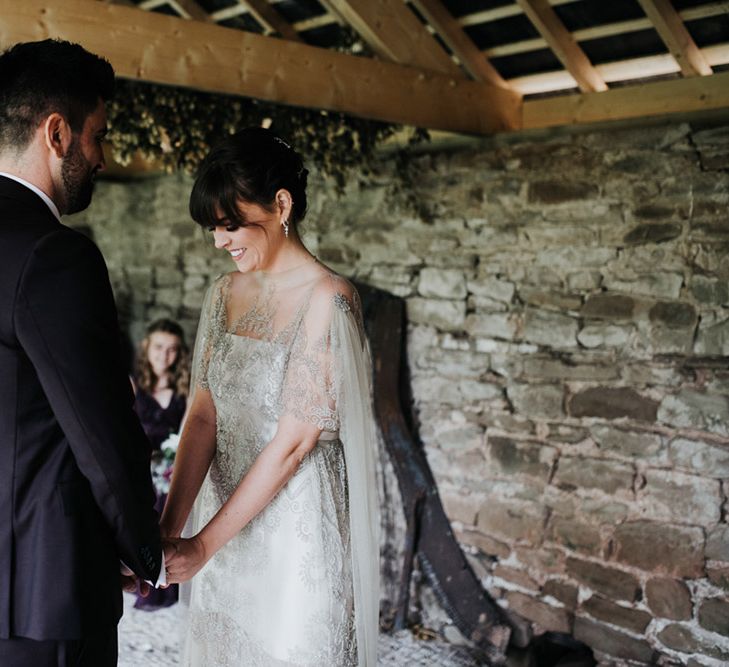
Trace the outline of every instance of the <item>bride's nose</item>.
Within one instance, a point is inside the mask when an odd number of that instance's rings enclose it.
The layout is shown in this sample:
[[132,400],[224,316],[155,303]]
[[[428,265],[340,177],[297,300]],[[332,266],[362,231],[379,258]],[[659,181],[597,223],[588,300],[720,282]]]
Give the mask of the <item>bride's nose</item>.
[[218,231],[217,229],[213,232],[214,240],[214,244],[217,249],[222,249],[230,244],[230,239],[225,231]]

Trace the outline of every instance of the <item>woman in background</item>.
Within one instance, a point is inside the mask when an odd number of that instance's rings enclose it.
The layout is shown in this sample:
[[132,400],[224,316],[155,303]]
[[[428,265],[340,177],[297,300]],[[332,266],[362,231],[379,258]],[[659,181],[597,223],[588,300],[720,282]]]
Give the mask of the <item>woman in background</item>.
[[[145,336],[140,345],[134,382],[135,394],[135,410],[153,447],[153,465],[158,475],[154,475],[157,494],[156,510],[161,513],[167,497],[166,491],[171,473],[171,469],[163,452],[163,443],[172,435],[178,433],[186,410],[189,387],[189,352],[185,343],[183,330],[178,323],[169,319],[159,319],[149,325]],[[153,589],[146,598],[138,595],[134,607],[151,611],[174,604],[178,598],[178,587],[174,585],[166,589]]]

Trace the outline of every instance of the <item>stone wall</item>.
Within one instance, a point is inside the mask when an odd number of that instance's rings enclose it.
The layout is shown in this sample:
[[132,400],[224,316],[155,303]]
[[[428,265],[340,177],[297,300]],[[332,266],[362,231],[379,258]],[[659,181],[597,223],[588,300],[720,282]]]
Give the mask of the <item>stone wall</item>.
[[[494,596],[540,630],[566,632],[593,647],[602,664],[680,664],[714,666],[729,663],[729,247],[729,126],[701,129],[677,124],[484,142],[412,156],[402,179],[393,178],[403,162],[385,159],[369,177],[353,178],[340,198],[324,180],[314,181],[306,239],[321,259],[346,274],[407,298],[409,322],[409,356],[417,422],[447,510],[478,574]],[[145,320],[164,313],[179,318],[192,333],[205,286],[217,272],[231,269],[230,261],[213,253],[187,218],[188,178],[163,177],[128,183],[101,183],[94,206],[76,222],[90,226],[108,260],[123,314],[133,336],[139,338]],[[442,622],[425,604],[424,622]]]

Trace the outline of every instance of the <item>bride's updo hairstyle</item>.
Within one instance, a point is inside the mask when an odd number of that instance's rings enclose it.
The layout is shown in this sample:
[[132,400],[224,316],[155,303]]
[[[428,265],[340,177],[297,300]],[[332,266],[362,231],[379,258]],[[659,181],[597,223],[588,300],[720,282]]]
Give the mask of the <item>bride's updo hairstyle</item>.
[[289,220],[294,229],[304,217],[307,209],[306,185],[308,172],[300,155],[286,142],[269,129],[258,127],[249,127],[230,136],[213,148],[200,165],[191,194],[189,208],[192,219],[204,228],[211,228],[219,224],[215,211],[217,206],[233,225],[245,225],[247,221],[242,218],[237,206],[238,201],[256,204],[273,213],[276,207],[275,193],[282,188],[289,192],[293,201],[292,211]]

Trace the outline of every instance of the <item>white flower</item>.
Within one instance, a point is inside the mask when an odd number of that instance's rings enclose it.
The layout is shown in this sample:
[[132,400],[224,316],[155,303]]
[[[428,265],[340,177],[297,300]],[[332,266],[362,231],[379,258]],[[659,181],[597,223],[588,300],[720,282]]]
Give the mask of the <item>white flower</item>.
[[179,433],[172,433],[161,443],[160,448],[166,457],[174,457],[177,451],[179,445],[180,435]]

